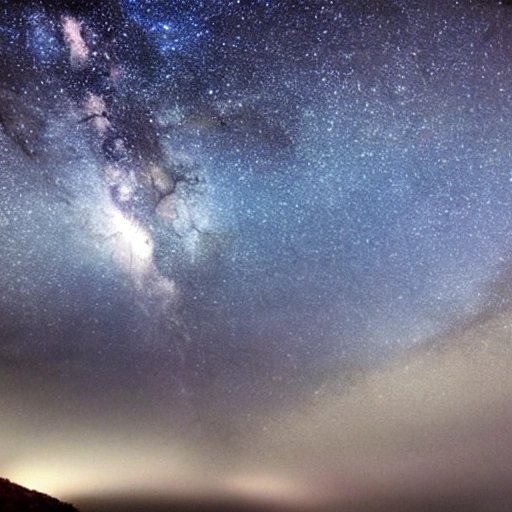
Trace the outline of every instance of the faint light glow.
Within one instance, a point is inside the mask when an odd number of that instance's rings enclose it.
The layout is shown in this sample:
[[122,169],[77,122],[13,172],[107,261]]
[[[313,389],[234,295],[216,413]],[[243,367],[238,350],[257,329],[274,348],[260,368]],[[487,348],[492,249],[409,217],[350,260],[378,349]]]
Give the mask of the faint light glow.
[[71,16],[62,16],[62,29],[65,41],[70,53],[70,62],[73,67],[82,67],[87,62],[89,55],[89,51],[81,33],[81,23]]
[[298,482],[285,477],[282,474],[263,473],[259,474],[236,475],[226,480],[224,487],[229,496],[235,496],[246,499],[255,500],[273,501],[291,505],[296,504],[305,504],[309,497],[306,493],[305,487]]
[[93,93],[88,93],[86,100],[84,102],[84,111],[87,117],[94,116],[91,120],[93,127],[101,134],[105,134],[111,125],[110,121],[103,114],[108,110],[104,99]]
[[190,263],[198,264],[208,259],[209,251],[208,241],[211,239],[211,235],[218,232],[214,219],[212,218],[210,205],[204,201],[200,203],[191,199],[185,195],[180,197],[178,192],[174,205],[175,209],[175,218],[173,222],[173,226],[176,232],[180,235],[184,249],[189,258]]

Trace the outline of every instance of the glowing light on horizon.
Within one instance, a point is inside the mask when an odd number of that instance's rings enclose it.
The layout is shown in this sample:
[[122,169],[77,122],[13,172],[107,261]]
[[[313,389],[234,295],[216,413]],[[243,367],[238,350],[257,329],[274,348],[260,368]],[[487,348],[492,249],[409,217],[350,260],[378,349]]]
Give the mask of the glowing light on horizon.
[[95,439],[81,449],[67,443],[61,447],[53,445],[45,447],[45,451],[33,453],[28,457],[21,458],[7,466],[1,475],[20,485],[68,501],[85,494],[104,495],[139,494],[162,493],[163,488],[169,495],[181,493],[189,489],[200,489],[202,480],[192,462],[195,458],[187,450],[178,448],[171,443],[165,447],[153,445],[145,439],[141,439],[119,452],[109,435]]

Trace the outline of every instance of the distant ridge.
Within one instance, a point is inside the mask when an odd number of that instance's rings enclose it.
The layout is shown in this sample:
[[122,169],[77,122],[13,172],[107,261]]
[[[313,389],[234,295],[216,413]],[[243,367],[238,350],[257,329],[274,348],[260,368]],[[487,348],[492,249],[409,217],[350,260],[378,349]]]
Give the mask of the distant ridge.
[[56,499],[45,494],[35,491],[27,489],[19,485],[13,483],[6,479],[0,478],[0,512],[79,512],[76,508],[69,504],[63,503]]

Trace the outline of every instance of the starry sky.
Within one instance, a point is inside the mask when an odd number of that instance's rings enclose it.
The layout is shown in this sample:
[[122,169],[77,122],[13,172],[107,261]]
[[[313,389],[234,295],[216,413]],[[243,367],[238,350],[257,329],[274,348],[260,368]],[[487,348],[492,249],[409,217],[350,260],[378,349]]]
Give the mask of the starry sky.
[[233,502],[263,510],[463,510],[473,512],[502,512],[512,508],[512,259],[512,6],[497,0],[295,0],[222,0],[0,1],[0,476],[75,503],[84,512],[163,510],[171,503]]

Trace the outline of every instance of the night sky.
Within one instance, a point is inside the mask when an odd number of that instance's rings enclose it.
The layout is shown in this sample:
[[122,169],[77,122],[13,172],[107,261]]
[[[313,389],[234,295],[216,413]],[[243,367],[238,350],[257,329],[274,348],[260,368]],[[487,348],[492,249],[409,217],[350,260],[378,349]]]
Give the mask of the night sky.
[[172,502],[234,502],[274,510],[426,510],[508,512],[512,507],[512,6],[496,0],[222,0],[0,1],[0,476],[76,504],[84,512],[163,510]]

